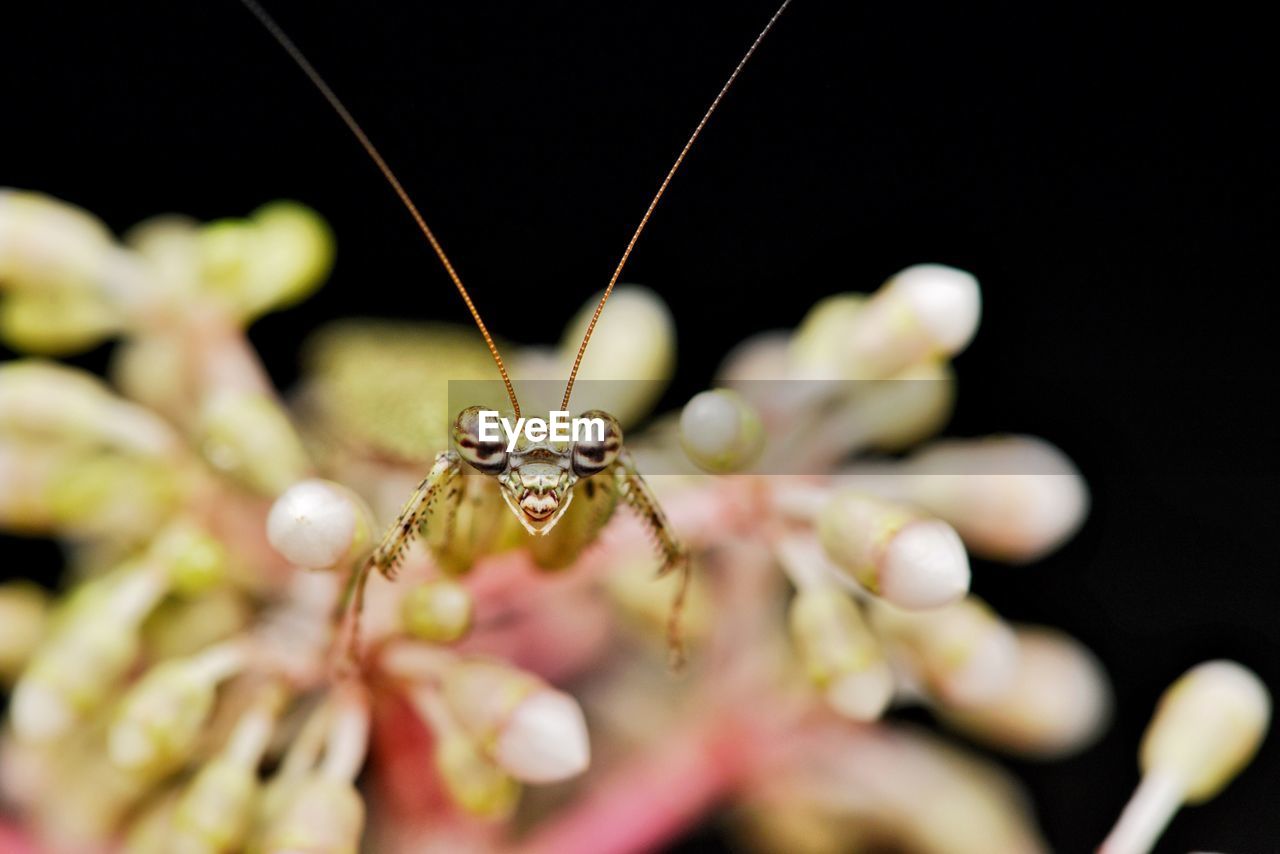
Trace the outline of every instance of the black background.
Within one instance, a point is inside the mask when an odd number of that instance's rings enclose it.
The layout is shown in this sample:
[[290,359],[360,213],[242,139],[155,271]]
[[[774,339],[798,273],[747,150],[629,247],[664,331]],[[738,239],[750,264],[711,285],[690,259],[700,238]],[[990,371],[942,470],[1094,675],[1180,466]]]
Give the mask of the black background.
[[[1105,740],[1079,757],[1047,765],[1011,763],[1030,786],[1047,836],[1058,851],[1084,851],[1101,840],[1136,781],[1136,745],[1160,689],[1197,660],[1235,656],[1280,688],[1276,522],[1280,504],[1273,436],[1277,139],[1272,31],[1246,6],[1119,8],[1111,4],[873,4],[796,0],[703,137],[645,235],[624,278],[657,288],[680,322],[680,374],[666,402],[675,406],[706,385],[721,354],[751,332],[795,324],[816,298],[839,290],[868,290],[906,264],[936,260],[972,270],[984,284],[984,320],[975,343],[957,362],[962,389],[951,433],[1034,432],[1065,448],[1089,477],[1095,506],[1085,530],[1061,552],[1032,567],[975,566],[975,589],[1011,619],[1059,624],[1095,648],[1115,678],[1119,715]],[[603,285],[644,206],[698,116],[773,8],[762,2],[387,4],[271,2],[271,9],[345,98],[419,201],[494,329],[515,340],[552,342],[572,310]],[[119,230],[160,211],[210,217],[243,214],[270,198],[296,197],[324,213],[340,238],[333,281],[305,306],[260,321],[252,335],[281,384],[293,380],[300,337],[326,319],[357,314],[466,321],[464,309],[408,219],[323,101],[241,7],[224,3],[7,4],[0,20],[0,184],[42,190],[88,208]],[[1177,817],[1161,850],[1275,851],[1280,762],[1273,743],[1218,800]],[[55,558],[46,546],[0,540],[7,572],[44,574]],[[690,848],[726,844],[710,829],[685,843]],[[99,366],[102,350],[78,361]]]

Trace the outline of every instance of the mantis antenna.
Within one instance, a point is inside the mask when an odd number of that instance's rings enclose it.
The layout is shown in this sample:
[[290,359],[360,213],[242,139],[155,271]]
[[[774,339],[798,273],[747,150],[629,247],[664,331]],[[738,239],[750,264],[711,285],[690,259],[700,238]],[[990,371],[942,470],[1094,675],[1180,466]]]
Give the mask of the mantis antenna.
[[671,181],[705,126],[746,65],[792,0],[783,0],[731,73],[701,118],[660,185],[629,241],[595,309],[573,363],[560,409],[567,410],[575,380],[590,339],[605,305],[625,266],[639,238]]
[[349,111],[301,51],[267,12],[254,0],[240,0],[243,4],[261,23],[306,75],[349,129],[388,182],[439,258],[462,298],[482,335],[502,378],[516,418],[520,416],[520,408],[512,383],[496,345],[460,277],[422,215],[393,171]]

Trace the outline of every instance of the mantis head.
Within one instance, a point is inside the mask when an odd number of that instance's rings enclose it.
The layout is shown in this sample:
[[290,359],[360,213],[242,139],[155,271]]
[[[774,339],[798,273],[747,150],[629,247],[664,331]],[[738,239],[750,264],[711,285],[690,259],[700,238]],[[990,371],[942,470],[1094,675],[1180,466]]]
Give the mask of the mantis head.
[[596,475],[612,466],[621,452],[623,439],[621,427],[614,417],[600,410],[585,411],[575,422],[598,422],[599,427],[568,441],[547,438],[530,440],[528,429],[522,434],[517,426],[514,441],[509,434],[495,439],[484,436],[481,427],[481,407],[473,406],[463,410],[455,421],[452,433],[453,442],[461,459],[478,472],[496,478],[505,502],[526,530],[535,535],[546,535],[566,512],[573,498],[573,488],[579,480]]

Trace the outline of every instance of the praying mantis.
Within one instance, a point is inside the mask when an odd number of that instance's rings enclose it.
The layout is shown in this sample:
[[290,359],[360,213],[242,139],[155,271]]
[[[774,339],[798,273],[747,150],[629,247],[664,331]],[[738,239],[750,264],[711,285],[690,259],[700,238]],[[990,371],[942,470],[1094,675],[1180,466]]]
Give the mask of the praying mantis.
[[[423,535],[438,549],[447,549],[458,507],[470,492],[463,477],[466,468],[492,479],[507,507],[530,535],[540,539],[567,529],[583,543],[595,537],[621,501],[635,513],[653,536],[660,562],[657,577],[678,573],[679,581],[668,620],[668,643],[676,666],[684,659],[680,618],[691,575],[690,553],[673,530],[661,506],[625,448],[620,423],[605,411],[591,410],[579,417],[603,421],[603,435],[588,436],[569,443],[526,438],[508,448],[505,442],[480,435],[481,407],[471,406],[458,413],[451,430],[453,448],[439,453],[430,469],[354,579],[353,612],[358,619],[365,583],[374,570],[392,579],[409,545]],[[243,5],[259,20],[332,107],[379,170],[434,251],[466,305],[494,361],[516,418],[521,412],[514,385],[498,349],[458,272],[401,182],[351,113],[292,40],[255,0],[242,0]],[[783,0],[739,61],[695,127],[642,216],[594,310],[570,370],[559,410],[567,413],[579,369],[598,320],[640,236],[680,166],[730,88],[791,1]]]

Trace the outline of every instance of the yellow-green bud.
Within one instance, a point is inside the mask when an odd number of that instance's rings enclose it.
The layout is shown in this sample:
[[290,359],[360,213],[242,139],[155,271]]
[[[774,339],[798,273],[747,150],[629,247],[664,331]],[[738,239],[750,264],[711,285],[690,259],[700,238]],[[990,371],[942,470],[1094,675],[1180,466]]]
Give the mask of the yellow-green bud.
[[359,793],[351,782],[324,776],[316,773],[297,783],[286,803],[282,804],[257,842],[249,849],[262,854],[283,854],[295,852],[310,854],[356,854],[365,819],[365,808]]
[[138,646],[136,629],[113,622],[96,621],[81,626],[38,651],[31,664],[16,684],[11,706],[11,720],[20,738],[32,741],[43,741],[59,737],[87,713],[99,707],[135,658]]
[[255,769],[227,758],[217,758],[205,765],[197,774],[181,797],[174,815],[170,851],[174,854],[229,854],[243,849],[253,814],[254,801],[258,791],[258,782]]
[[405,631],[414,637],[433,643],[452,643],[466,636],[472,626],[473,612],[473,602],[470,594],[464,586],[451,580],[441,579],[422,584],[411,590],[402,600],[401,615]]
[[260,494],[275,496],[309,474],[310,461],[292,424],[278,401],[267,395],[255,393],[227,393],[213,395],[201,412],[200,451],[212,466]]
[[178,524],[170,528],[162,535],[153,548],[153,553],[157,560],[168,567],[173,591],[180,595],[190,597],[202,595],[222,581],[226,576],[228,556],[225,549],[217,539],[208,533],[192,525]]
[[0,338],[14,350],[39,355],[62,356],[81,352],[95,346],[111,335],[120,331],[123,323],[119,313],[100,300],[96,295],[88,292],[60,290],[18,291],[0,300]]
[[866,721],[878,719],[892,698],[894,687],[892,673],[875,637],[867,627],[858,608],[843,591],[830,588],[801,589],[792,601],[789,614],[791,632],[810,679],[824,694],[829,704],[839,713],[856,720]]
[[453,801],[469,813],[485,819],[500,821],[510,816],[518,802],[520,791],[520,784],[505,773],[492,761],[480,752],[471,740],[457,731],[439,737],[435,749],[435,765]]
[[0,681],[8,683],[23,669],[37,648],[45,631],[48,614],[48,594],[34,584],[19,581],[0,584]]
[[193,749],[214,704],[217,683],[185,660],[163,663],[153,668],[126,695],[110,729],[108,745],[110,758],[119,767],[151,776],[164,773],[185,761]]
[[1189,803],[1199,803],[1213,797],[1248,764],[1256,752],[1269,725],[1271,704],[1269,692],[1254,673],[1233,661],[1210,661],[1191,669],[1176,681],[1163,695],[1142,743],[1141,762],[1144,773],[1160,772],[1174,774],[1185,782],[1185,797]]
[[261,208],[245,220],[223,220],[211,223],[199,231],[198,240],[204,280],[242,318],[251,319],[267,311],[303,300],[320,285],[332,264],[334,250],[332,234],[319,216],[304,206],[290,202],[276,202]]
[[[573,404],[582,410],[601,409],[612,414],[625,428],[647,414],[671,378],[675,363],[675,324],[668,308],[658,295],[649,289],[636,286],[618,286],[610,297],[610,310],[602,314],[592,336],[592,344],[580,364]],[[557,355],[563,369],[572,364],[599,299],[598,293],[579,311],[568,325],[560,342]],[[593,383],[593,379],[612,381]]]

